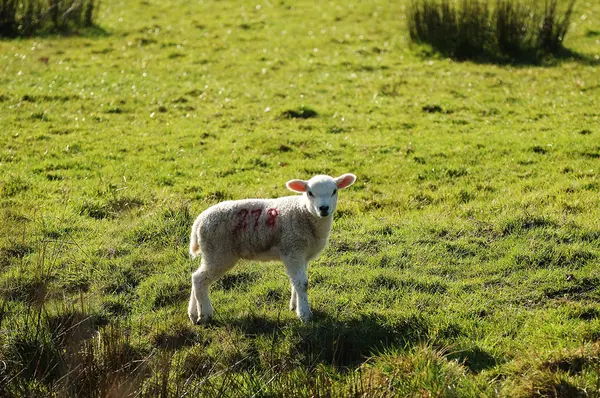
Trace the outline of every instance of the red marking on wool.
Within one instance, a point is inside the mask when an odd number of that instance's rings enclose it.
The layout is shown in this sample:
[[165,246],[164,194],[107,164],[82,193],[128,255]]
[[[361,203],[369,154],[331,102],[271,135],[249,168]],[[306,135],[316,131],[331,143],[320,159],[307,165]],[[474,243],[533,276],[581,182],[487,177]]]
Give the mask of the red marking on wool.
[[272,209],[268,209],[267,213],[268,217],[266,224],[271,228],[273,228],[274,227],[276,223],[276,219],[278,215],[278,210],[274,208],[270,208]]
[[247,229],[247,221],[246,219],[248,214],[248,210],[246,209],[240,209],[237,214],[237,222],[234,228],[234,232],[239,232]]
[[[253,231],[257,231],[260,225],[260,221],[263,210],[259,208],[251,210],[243,208],[238,211],[236,215],[236,223],[233,230],[234,233],[238,233],[242,231],[246,231],[248,228],[248,216],[250,215],[254,217]],[[275,228],[277,218],[279,214],[277,209],[271,208],[266,211],[267,217],[265,225],[271,229]]]
[[252,228],[256,231],[259,224],[259,220],[262,213],[262,209],[258,208],[260,209],[255,209],[250,212],[255,218],[254,227]]

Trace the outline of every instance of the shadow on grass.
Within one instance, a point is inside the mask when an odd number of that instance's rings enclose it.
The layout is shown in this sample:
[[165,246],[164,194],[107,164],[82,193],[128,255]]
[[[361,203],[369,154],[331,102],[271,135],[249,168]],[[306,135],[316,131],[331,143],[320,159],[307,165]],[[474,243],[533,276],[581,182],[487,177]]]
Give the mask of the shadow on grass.
[[456,360],[460,363],[462,363],[474,373],[479,373],[486,369],[492,368],[498,364],[498,360],[488,352],[478,347],[471,347],[471,348],[454,353],[449,354],[447,358]]
[[64,38],[80,37],[89,38],[103,38],[108,37],[112,34],[107,30],[99,26],[93,25],[95,26],[67,29],[49,29],[37,31],[26,35],[0,35],[0,42],[5,41],[9,41],[17,39],[19,40],[31,38],[53,38],[57,39]]
[[522,67],[530,67],[534,66],[543,67],[549,67],[556,66],[565,62],[576,62],[588,66],[596,66],[600,65],[600,59],[597,54],[586,54],[567,48],[561,48],[551,55],[537,56],[539,55],[524,56],[517,58],[512,58],[491,54],[473,54],[468,56],[456,57],[425,45],[421,44],[416,44],[421,47],[417,52],[423,58],[439,57],[444,58],[450,58],[458,62],[471,62],[482,65],[492,65]]
[[230,324],[248,335],[282,335],[291,332],[294,340],[294,350],[303,358],[305,365],[311,367],[321,363],[342,369],[355,367],[377,352],[381,352],[390,347],[409,347],[427,339],[428,333],[428,326],[426,321],[421,317],[414,315],[395,317],[387,317],[377,314],[359,314],[349,319],[337,319],[318,311],[313,313],[315,319],[308,323],[297,323],[291,324],[286,320],[275,320],[252,315],[232,321]]

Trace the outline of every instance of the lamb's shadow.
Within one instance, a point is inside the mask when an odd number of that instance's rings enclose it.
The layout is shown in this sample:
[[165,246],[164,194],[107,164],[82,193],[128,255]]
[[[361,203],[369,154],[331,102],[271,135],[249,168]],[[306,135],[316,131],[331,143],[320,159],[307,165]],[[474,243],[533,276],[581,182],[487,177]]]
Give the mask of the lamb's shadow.
[[291,331],[295,336],[294,350],[303,357],[307,365],[312,366],[318,363],[322,363],[340,368],[351,368],[361,363],[368,357],[389,347],[407,347],[427,339],[427,325],[424,319],[417,316],[411,315],[404,317],[386,317],[376,314],[361,314],[345,319],[337,319],[323,313],[315,312],[313,321],[306,323],[295,322],[291,325],[288,320],[274,320],[252,315],[233,320],[232,325],[249,335],[283,335],[284,331]]

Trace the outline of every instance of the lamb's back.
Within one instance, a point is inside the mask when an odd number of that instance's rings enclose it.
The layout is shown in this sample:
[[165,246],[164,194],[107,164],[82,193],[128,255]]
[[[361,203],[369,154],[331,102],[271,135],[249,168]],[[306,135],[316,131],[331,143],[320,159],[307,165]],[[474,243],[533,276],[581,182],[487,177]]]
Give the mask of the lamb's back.
[[298,217],[301,209],[298,196],[289,196],[275,199],[250,199],[222,202],[207,209],[199,216],[200,240],[203,253],[225,251],[232,254],[237,258],[256,259],[278,259],[282,250],[289,250],[288,247],[295,242],[299,244],[297,236],[302,223],[302,217]]

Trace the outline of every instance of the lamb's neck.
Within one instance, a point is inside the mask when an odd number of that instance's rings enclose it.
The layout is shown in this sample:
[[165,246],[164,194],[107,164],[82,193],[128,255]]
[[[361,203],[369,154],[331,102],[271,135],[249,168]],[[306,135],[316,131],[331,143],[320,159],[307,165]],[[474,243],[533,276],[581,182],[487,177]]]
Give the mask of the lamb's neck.
[[331,216],[326,217],[322,218],[318,218],[313,216],[311,222],[314,227],[315,237],[319,239],[327,239],[330,233],[332,225],[332,221],[333,217]]
[[311,213],[308,209],[306,203],[304,203],[302,198],[299,202],[303,216],[308,220],[312,228],[313,235],[320,240],[327,240],[332,226],[333,216],[331,215],[327,217],[319,217]]

